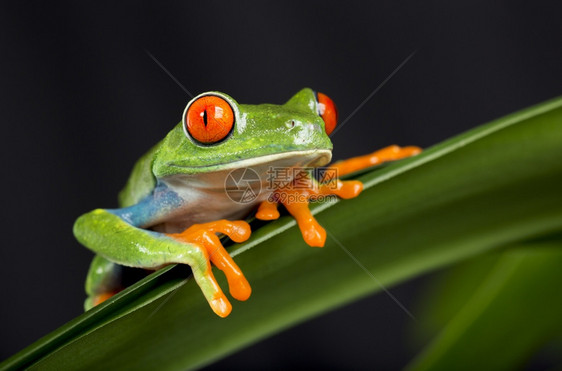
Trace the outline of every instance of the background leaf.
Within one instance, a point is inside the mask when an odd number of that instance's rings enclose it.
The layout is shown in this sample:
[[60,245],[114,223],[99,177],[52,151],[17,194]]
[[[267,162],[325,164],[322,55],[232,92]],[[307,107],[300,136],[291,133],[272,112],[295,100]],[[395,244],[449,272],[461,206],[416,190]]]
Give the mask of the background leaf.
[[[560,295],[560,282],[562,282],[562,239],[558,238],[544,241],[523,244],[502,254],[471,297],[458,313],[438,336],[410,366],[411,370],[471,370],[480,369],[509,370],[520,367],[533,356],[535,352],[555,337],[562,335],[562,322],[559,317],[562,312],[562,295]],[[438,308],[439,300],[433,304]],[[447,301],[446,295],[440,300]]]

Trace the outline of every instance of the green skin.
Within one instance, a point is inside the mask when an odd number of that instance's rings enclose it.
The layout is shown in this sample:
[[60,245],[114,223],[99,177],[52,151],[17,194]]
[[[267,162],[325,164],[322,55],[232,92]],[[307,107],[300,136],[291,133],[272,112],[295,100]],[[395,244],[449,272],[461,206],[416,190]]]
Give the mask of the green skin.
[[[120,287],[121,266],[154,269],[173,263],[187,264],[191,266],[196,280],[207,298],[213,298],[214,289],[205,277],[209,264],[199,248],[192,244],[180,242],[164,234],[181,232],[194,224],[223,219],[235,219],[247,216],[258,203],[264,200],[274,191],[265,186],[269,166],[299,167],[324,165],[330,161],[332,144],[324,129],[324,122],[318,114],[316,95],[311,89],[304,88],[283,105],[242,105],[222,92],[208,92],[194,98],[186,108],[197,98],[204,95],[217,95],[228,101],[234,111],[235,121],[231,134],[218,144],[204,145],[196,142],[184,130],[184,123],[180,123],[160,142],[138,160],[125,187],[119,195],[120,209],[96,209],[78,218],[74,226],[74,234],[79,242],[97,254],[91,265],[86,282],[86,291],[89,296],[85,304],[86,309],[92,308],[92,298],[102,293],[117,291]],[[251,168],[258,173],[263,182],[259,196],[252,202],[241,204],[231,200],[225,192],[225,180],[230,171],[240,168]]]

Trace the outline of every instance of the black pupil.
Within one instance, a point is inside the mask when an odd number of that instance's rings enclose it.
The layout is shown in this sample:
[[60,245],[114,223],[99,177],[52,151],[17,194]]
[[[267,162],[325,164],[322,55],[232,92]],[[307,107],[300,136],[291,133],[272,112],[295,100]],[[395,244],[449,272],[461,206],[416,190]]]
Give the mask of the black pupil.
[[205,126],[207,126],[207,111],[205,108],[205,111],[203,113],[203,121]]

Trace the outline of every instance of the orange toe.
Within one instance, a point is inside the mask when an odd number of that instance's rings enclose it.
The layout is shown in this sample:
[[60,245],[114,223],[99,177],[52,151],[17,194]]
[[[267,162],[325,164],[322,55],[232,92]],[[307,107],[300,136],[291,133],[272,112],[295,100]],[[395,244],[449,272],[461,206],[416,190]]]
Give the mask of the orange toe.
[[277,203],[266,200],[261,203],[256,214],[256,218],[260,220],[275,220],[279,218],[280,214],[277,208],[278,204]]
[[240,301],[244,301],[248,299],[251,295],[252,290],[250,284],[243,275],[234,279],[228,276],[227,278],[229,285],[230,294],[236,299]]
[[224,295],[219,295],[209,303],[213,311],[219,316],[223,318],[227,317],[231,312],[232,310],[232,305]]
[[92,302],[93,306],[96,306],[102,303],[110,298],[116,294],[118,292],[106,292],[97,295],[93,297]]
[[232,227],[231,232],[229,236],[233,241],[238,243],[246,241],[250,236],[251,234],[251,228],[249,224],[247,222],[243,221],[233,221],[232,223]]
[[325,243],[326,237],[326,232],[324,228],[317,223],[315,219],[305,224],[301,228],[301,232],[303,236],[304,241],[310,246],[315,247],[323,247]]

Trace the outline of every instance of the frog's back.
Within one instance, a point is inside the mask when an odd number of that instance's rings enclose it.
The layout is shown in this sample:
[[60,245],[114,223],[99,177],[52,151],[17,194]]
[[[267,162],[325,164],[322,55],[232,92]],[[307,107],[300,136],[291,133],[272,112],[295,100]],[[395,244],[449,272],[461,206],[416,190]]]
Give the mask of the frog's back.
[[158,143],[147,152],[136,162],[124,188],[120,192],[118,196],[119,207],[127,207],[137,203],[152,192],[156,184],[156,180],[152,171],[152,165],[155,154],[158,150],[161,144],[162,143]]

